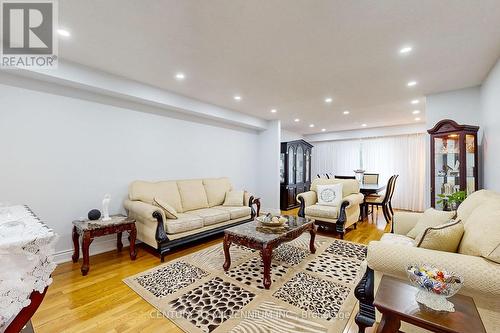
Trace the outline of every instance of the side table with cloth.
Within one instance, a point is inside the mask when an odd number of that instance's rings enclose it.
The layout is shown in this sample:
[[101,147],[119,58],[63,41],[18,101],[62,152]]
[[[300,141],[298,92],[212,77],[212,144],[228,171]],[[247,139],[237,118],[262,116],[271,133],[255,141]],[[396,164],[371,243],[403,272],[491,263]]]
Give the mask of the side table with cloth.
[[51,275],[56,266],[53,259],[57,234],[44,224],[27,206],[15,205],[0,208],[0,268],[0,326],[0,332],[17,332],[27,323],[42,301],[47,288],[52,282]]

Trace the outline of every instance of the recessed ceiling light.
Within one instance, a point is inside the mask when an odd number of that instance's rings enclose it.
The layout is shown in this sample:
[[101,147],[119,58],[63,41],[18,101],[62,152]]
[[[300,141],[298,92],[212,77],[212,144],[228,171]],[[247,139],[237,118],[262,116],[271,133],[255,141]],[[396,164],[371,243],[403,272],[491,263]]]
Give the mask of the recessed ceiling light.
[[399,51],[400,54],[407,54],[411,52],[412,51],[412,47],[408,46],[406,46],[402,48]]
[[346,115],[350,114],[350,111],[346,110],[342,112],[344,113],[342,114]]
[[365,124],[360,125],[363,127],[367,127],[367,124],[363,123]]
[[419,117],[415,118],[415,121],[420,121],[421,119],[422,118]]
[[324,128],[322,128],[321,131],[324,132],[327,130]]
[[326,97],[328,98],[325,98],[325,102],[328,103],[330,103],[334,100],[330,97]]
[[316,126],[314,124],[310,124],[309,127],[312,128]]
[[415,81],[409,81],[407,84],[408,87],[411,87],[417,85],[417,82]]
[[296,118],[295,117],[294,122],[298,122],[301,120],[298,118]]
[[271,113],[275,113],[278,111],[275,109],[271,109],[270,111]]
[[419,104],[419,100],[417,98],[416,100],[412,100],[411,103],[412,104],[414,105]]
[[175,77],[177,80],[184,80],[185,78],[185,74],[180,72],[176,74]]
[[419,114],[420,114],[420,110],[416,110],[412,111],[412,114],[416,114],[414,115]]
[[234,100],[239,101],[242,99],[241,96],[237,95],[236,94],[233,98]]
[[70,37],[71,35],[71,34],[68,30],[62,29],[57,29],[57,33],[61,36],[66,37]]

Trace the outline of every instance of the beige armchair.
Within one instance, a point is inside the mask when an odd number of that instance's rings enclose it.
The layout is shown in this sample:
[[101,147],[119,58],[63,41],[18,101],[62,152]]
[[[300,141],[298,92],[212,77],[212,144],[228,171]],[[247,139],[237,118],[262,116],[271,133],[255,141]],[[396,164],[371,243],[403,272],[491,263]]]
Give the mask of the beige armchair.
[[[347,228],[354,225],[355,226],[359,219],[360,210],[360,206],[363,202],[364,197],[359,190],[359,182],[352,179],[333,179],[316,178],[312,182],[310,191],[297,195],[297,200],[300,204],[298,215],[304,217],[315,219],[317,224],[328,226],[335,226],[335,230],[339,233],[342,239]],[[324,206],[318,204],[317,191],[317,185],[339,184],[343,184],[343,198],[340,206]]]
[[[423,213],[396,212],[394,219],[394,235],[385,234],[380,241],[373,241],[369,243],[367,251],[366,271],[355,292],[356,296],[360,302],[360,310],[356,317],[356,321],[362,332],[379,318],[380,314],[376,314],[372,303],[381,278],[385,274],[407,280],[406,269],[409,265],[417,263],[425,263],[457,273],[463,277],[464,284],[459,293],[472,296],[485,327],[488,332],[500,332],[500,194],[491,191],[481,190],[470,195],[459,207],[456,213],[456,219],[460,219],[464,224],[464,233],[457,253],[439,251],[416,247],[412,239],[406,235],[418,222]],[[406,332],[423,331],[407,324],[401,328]]]

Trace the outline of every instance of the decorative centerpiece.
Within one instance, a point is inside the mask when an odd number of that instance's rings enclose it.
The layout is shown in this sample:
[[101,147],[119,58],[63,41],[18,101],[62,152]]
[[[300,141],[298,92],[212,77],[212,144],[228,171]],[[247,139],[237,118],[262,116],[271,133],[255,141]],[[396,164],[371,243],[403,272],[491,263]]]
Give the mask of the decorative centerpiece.
[[273,216],[269,213],[266,215],[257,217],[256,220],[264,226],[269,227],[281,227],[289,220],[285,217],[281,216]]
[[355,178],[360,184],[364,182],[363,181],[365,170],[361,169],[356,169],[358,170],[354,170],[355,176]]
[[407,268],[407,273],[411,283],[419,289],[416,295],[416,300],[417,302],[426,306],[431,309],[438,311],[454,312],[455,311],[453,303],[450,302],[446,299],[456,294],[463,284],[463,278],[454,273],[443,270],[427,265],[412,265]]

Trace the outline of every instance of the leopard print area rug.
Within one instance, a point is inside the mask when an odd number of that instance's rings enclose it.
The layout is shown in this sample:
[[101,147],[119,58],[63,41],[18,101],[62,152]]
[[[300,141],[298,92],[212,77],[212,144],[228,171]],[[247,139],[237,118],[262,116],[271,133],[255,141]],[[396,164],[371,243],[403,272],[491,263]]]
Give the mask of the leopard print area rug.
[[353,293],[356,284],[361,277],[360,266],[365,257],[365,246],[345,241],[320,236],[316,237],[316,254],[310,254],[308,247],[310,234],[304,234],[293,241],[283,244],[274,250],[271,269],[272,286],[268,291],[263,288],[262,275],[263,268],[259,252],[233,244],[230,249],[232,263],[230,269],[225,273],[223,269],[224,257],[222,243],[166,263],[144,272],[124,279],[125,283],[144,299],[157,309],[151,313],[152,319],[161,320],[165,316],[185,332],[229,333],[294,333],[298,332],[317,333],[343,332],[356,303]]

